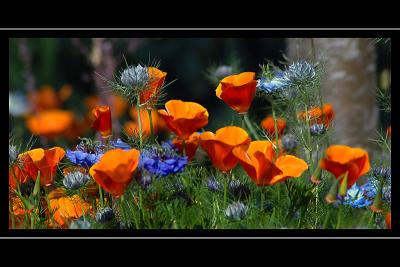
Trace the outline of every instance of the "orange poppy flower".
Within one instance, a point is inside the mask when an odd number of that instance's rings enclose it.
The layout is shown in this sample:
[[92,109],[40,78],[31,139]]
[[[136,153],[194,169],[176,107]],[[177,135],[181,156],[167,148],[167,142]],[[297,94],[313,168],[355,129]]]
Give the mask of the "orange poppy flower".
[[246,172],[256,184],[258,186],[264,186],[273,185],[277,183],[293,177],[300,177],[304,171],[308,169],[307,163],[301,159],[291,155],[280,156],[274,161],[275,152],[271,141],[252,141],[247,149],[239,147],[233,149],[233,153]]
[[112,135],[112,129],[111,112],[110,107],[106,106],[96,106],[92,111],[92,113],[95,119],[92,125],[92,128],[95,128],[102,136],[104,138],[108,137]]
[[[324,124],[326,128],[328,128],[335,115],[332,104],[326,103],[328,104],[324,104],[322,109],[322,111],[320,107],[314,107],[309,110],[308,111],[309,122],[310,126],[314,124]],[[304,110],[303,112],[299,112],[298,115],[299,119],[306,121],[306,116]]]
[[36,182],[37,175],[40,170],[40,184],[43,186],[48,186],[52,184],[58,165],[62,158],[64,157],[65,153],[64,149],[57,147],[53,147],[53,148],[45,150],[41,148],[34,149],[20,154],[20,156],[24,162],[25,169],[31,178]]
[[390,125],[387,129],[387,135],[390,139],[391,137],[391,127]]
[[90,174],[94,179],[104,190],[117,197],[122,195],[126,187],[128,186],[132,179],[139,162],[140,153],[137,149],[133,149],[126,151],[119,149],[113,149],[105,153],[98,162],[91,167],[89,171]]
[[30,102],[35,108],[38,111],[42,111],[50,109],[56,109],[60,107],[62,103],[70,97],[72,93],[72,89],[71,85],[65,84],[61,88],[57,93],[52,87],[48,85],[42,86],[39,90],[28,93],[28,98]]
[[[133,135],[135,131],[137,132],[139,131],[138,122],[137,123],[138,119],[137,111],[136,107],[131,107],[129,113],[133,120],[134,121],[129,121],[125,123],[124,128],[124,129],[128,134]],[[150,128],[150,120],[148,114],[148,112],[146,108],[140,108],[140,115],[142,127],[142,132],[144,136],[149,136],[151,131]],[[162,131],[166,128],[164,120],[160,118],[156,109],[153,109],[151,114],[152,118],[153,128],[155,134]]]
[[386,223],[387,229],[391,229],[391,212],[387,212],[389,213],[386,213],[385,219]]
[[244,72],[242,73],[228,76],[221,80],[216,90],[216,96],[221,99],[234,110],[239,113],[246,113],[249,109],[256,92],[256,86],[257,82],[255,79],[255,72]]
[[[117,119],[123,116],[127,110],[129,106],[129,105],[128,101],[124,98],[120,96],[114,94],[110,94],[109,97],[112,113],[112,118],[116,118]],[[88,109],[88,110],[92,110],[97,107],[95,106],[99,106],[101,105],[100,98],[95,95],[91,95],[93,96],[88,96],[84,101],[85,104]]]
[[9,185],[12,189],[16,189],[17,187],[17,183],[20,185],[25,183],[29,181],[30,180],[30,176],[29,175],[25,170],[26,169],[22,166],[18,166],[17,163],[9,168]]
[[[275,136],[275,126],[273,116],[269,116],[264,119],[263,119],[261,123],[261,127],[266,131],[269,136]],[[278,136],[281,136],[283,133],[286,127],[286,120],[282,118],[277,118],[276,120],[277,124]]]
[[[198,132],[194,132],[186,141],[185,139],[185,151],[186,155],[190,161],[193,158],[199,145],[199,138],[200,134]],[[180,139],[176,137],[173,141],[172,140],[173,145],[177,147],[179,152],[183,153],[183,140]]]
[[[57,194],[49,194],[50,208],[52,211],[54,221],[62,228],[66,228],[71,220],[77,219],[87,213],[91,210],[91,205],[80,198],[78,195],[68,196],[59,193]],[[52,227],[51,221],[53,220],[49,219],[50,225]]]
[[211,132],[205,132],[200,135],[200,146],[206,151],[215,167],[224,172],[228,172],[236,166],[239,160],[232,154],[232,150],[236,147],[241,146],[247,146],[251,140],[249,136],[246,131],[239,127],[233,126],[229,126],[217,130],[215,134]]
[[[347,189],[351,188],[354,183],[358,180],[358,178],[367,173],[370,169],[370,165],[368,152],[366,150],[359,148],[353,148],[348,146],[342,145],[332,145],[326,149],[325,156],[324,158],[320,160],[320,168],[330,172],[338,179],[347,173],[348,174],[347,183]],[[342,183],[343,179],[339,182]]]
[[35,135],[39,135],[44,136],[48,138],[54,138],[60,135],[65,133],[71,126],[74,120],[74,116],[72,112],[61,110],[48,110],[39,112],[34,115],[28,116],[26,120],[26,125],[30,132]]
[[201,128],[208,124],[208,120],[209,114],[206,108],[197,103],[191,102],[186,102],[179,100],[169,100],[165,105],[165,110],[158,110],[158,114],[163,118],[168,128],[176,134],[181,139],[188,139],[191,134]]
[[[148,67],[149,82],[147,85],[148,88],[140,93],[140,104],[146,104],[146,106],[151,106],[155,104],[157,102],[159,93],[159,89],[163,86],[167,73],[160,70],[154,67]],[[150,100],[149,104],[147,102]]]

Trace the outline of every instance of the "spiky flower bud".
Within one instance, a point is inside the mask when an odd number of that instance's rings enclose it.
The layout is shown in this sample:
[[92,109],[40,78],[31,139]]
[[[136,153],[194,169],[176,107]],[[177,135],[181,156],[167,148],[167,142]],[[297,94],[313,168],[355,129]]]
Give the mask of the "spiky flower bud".
[[315,136],[317,135],[321,135],[325,133],[326,132],[326,128],[324,124],[315,124],[310,127],[310,131],[311,135]]
[[248,187],[238,180],[231,180],[229,183],[229,191],[233,196],[241,198],[245,198],[250,194],[250,190]]
[[89,221],[82,219],[82,216],[81,218],[77,220],[72,222],[69,227],[69,229],[91,229],[91,223]]
[[232,70],[233,70],[231,66],[224,65],[220,65],[215,71],[214,75],[219,79],[221,79],[232,74]]
[[105,207],[105,208],[101,210],[96,213],[96,222],[103,223],[104,223],[111,220],[114,216],[114,214],[113,209],[112,209],[109,207]]
[[240,202],[236,202],[231,204],[226,208],[225,213],[225,215],[230,219],[238,220],[242,219],[246,216],[248,209],[249,208],[242,203]]
[[207,186],[209,190],[214,192],[219,191],[221,187],[220,182],[219,182],[213,177],[211,178],[209,178],[207,182]]
[[282,144],[284,150],[288,152],[292,152],[296,149],[298,145],[298,141],[297,141],[295,136],[290,134],[286,134],[288,135],[284,135],[281,140]]
[[285,71],[283,76],[282,78],[286,83],[291,84],[297,84],[307,82],[312,80],[316,75],[315,69],[313,65],[308,62],[304,60],[299,60],[301,61],[296,62],[289,66],[289,68]]
[[144,85],[148,82],[149,79],[148,68],[139,64],[139,65],[135,66],[131,66],[125,69],[121,74],[121,81],[125,86],[132,87],[140,87]]
[[391,168],[389,167],[376,167],[373,169],[373,173],[375,177],[380,177],[387,181],[391,179]]
[[66,188],[71,189],[77,189],[83,186],[91,179],[89,175],[86,174],[79,171],[74,171],[76,172],[71,172],[64,176],[63,183]]
[[10,145],[9,143],[9,164],[10,164],[16,160],[18,155],[17,149],[15,145]]

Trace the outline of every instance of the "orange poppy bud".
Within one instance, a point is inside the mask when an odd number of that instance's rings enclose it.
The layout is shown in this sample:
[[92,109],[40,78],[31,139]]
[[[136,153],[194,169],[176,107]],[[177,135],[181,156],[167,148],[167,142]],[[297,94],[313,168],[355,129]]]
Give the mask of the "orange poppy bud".
[[247,149],[244,147],[237,147],[233,149],[233,153],[245,171],[256,184],[258,186],[264,186],[273,185],[277,183],[293,177],[300,177],[304,171],[308,169],[307,163],[301,159],[291,155],[285,155],[278,157],[274,162],[275,152],[271,141],[252,141]]
[[149,83],[147,84],[148,88],[140,93],[140,104],[145,104],[146,102],[146,106],[150,106],[155,104],[157,102],[159,95],[159,89],[163,86],[167,73],[160,70],[154,67],[148,67]]
[[95,128],[102,136],[104,138],[111,136],[112,132],[112,128],[111,113],[110,107],[106,106],[96,106],[92,111],[93,116],[94,115],[95,119],[92,125],[92,128]]
[[387,229],[391,229],[391,212],[387,212],[389,213],[386,213],[385,219],[386,223]]
[[179,100],[169,100],[165,105],[165,109],[161,110],[158,110],[158,114],[163,118],[168,128],[172,131],[181,139],[188,139],[191,134],[208,124],[208,120],[209,114],[206,108],[197,103],[191,102],[186,102]]
[[255,79],[255,72],[243,72],[236,75],[232,75],[228,76],[221,80],[216,90],[216,96],[221,99],[234,110],[239,113],[246,113],[249,109],[256,92],[256,88],[257,82]]
[[238,164],[238,159],[232,154],[232,150],[236,147],[241,146],[247,146],[251,140],[249,136],[246,131],[239,127],[233,126],[229,126],[217,130],[215,134],[211,132],[205,132],[200,135],[200,145],[204,151],[206,151],[212,162],[214,166],[221,171],[227,172],[234,168]]
[[391,137],[391,127],[390,125],[387,129],[387,135],[390,139]]
[[35,135],[39,135],[44,136],[48,138],[54,138],[60,135],[65,133],[71,126],[74,120],[74,116],[72,112],[61,110],[48,110],[39,112],[34,115],[28,116],[26,121],[26,125],[30,132]]
[[[367,173],[370,169],[370,165],[368,153],[366,150],[359,148],[353,148],[348,146],[342,145],[332,145],[326,149],[325,156],[324,158],[320,160],[320,168],[330,172],[337,178],[335,179],[340,179],[344,177],[345,173],[348,172],[347,181],[347,189],[351,188],[358,178]],[[345,181],[342,179],[340,183]]]
[[53,148],[45,150],[41,148],[34,149],[21,154],[20,153],[20,157],[25,161],[24,166],[26,166],[26,171],[35,182],[39,171],[40,171],[40,184],[43,186],[48,186],[52,184],[58,165],[62,158],[64,157],[65,153],[64,149],[57,147],[53,147]]
[[[310,126],[314,124],[324,124],[326,128],[328,128],[335,115],[333,108],[334,107],[330,104],[328,103],[323,105],[322,109],[322,111],[320,107],[314,107],[309,110],[308,111],[309,124]],[[306,120],[306,116],[304,111],[298,113],[298,117],[305,122]]]
[[121,196],[124,192],[125,189],[129,184],[133,178],[133,175],[137,167],[139,162],[140,153],[137,149],[132,149],[127,151],[120,149],[113,149],[105,153],[98,162],[91,167],[89,171],[90,174],[93,178],[103,189],[111,194],[116,197]]
[[[275,125],[274,121],[273,116],[267,116],[261,123],[261,127],[266,131],[269,136],[275,136]],[[277,118],[276,121],[277,122],[277,126],[278,136],[281,136],[283,133],[286,127],[286,120],[282,118]]]
[[[185,153],[189,160],[191,160],[194,156],[198,147],[199,143],[199,138],[200,134],[198,132],[194,132],[186,141],[185,139]],[[176,138],[172,140],[173,145],[177,147],[179,152],[183,153],[183,140],[179,139],[180,138]]]

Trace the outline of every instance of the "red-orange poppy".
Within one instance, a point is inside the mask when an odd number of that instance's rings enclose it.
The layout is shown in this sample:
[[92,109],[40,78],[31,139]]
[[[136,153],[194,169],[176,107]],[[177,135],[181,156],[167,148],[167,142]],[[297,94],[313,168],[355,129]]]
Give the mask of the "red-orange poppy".
[[227,172],[234,168],[238,164],[238,159],[232,154],[232,150],[236,147],[241,146],[247,146],[251,140],[249,136],[246,131],[239,127],[233,126],[230,126],[218,129],[215,134],[211,132],[205,132],[200,135],[200,145],[202,149],[206,151],[212,162],[214,166],[220,170],[220,171]]
[[385,219],[386,223],[387,229],[391,229],[391,212],[387,212],[389,213],[386,213]]
[[125,189],[129,184],[133,178],[133,174],[137,168],[139,161],[140,153],[137,149],[132,149],[127,151],[120,149],[113,149],[105,153],[98,162],[91,167],[89,171],[90,174],[94,179],[104,190],[117,197],[122,195]]
[[96,106],[92,111],[92,113],[95,119],[92,125],[92,128],[95,128],[102,136],[104,138],[108,137],[112,135],[112,128],[111,111],[109,106]]
[[[199,138],[200,134],[198,132],[194,132],[187,140],[184,140],[185,144],[185,153],[189,160],[191,160],[194,156],[199,145]],[[178,148],[178,151],[182,153],[183,153],[183,140],[182,140],[177,137],[171,142]]]
[[390,125],[387,129],[387,135],[390,139],[391,137],[391,127]]
[[154,105],[157,101],[159,96],[159,90],[163,85],[164,84],[167,73],[160,70],[154,67],[148,67],[149,82],[147,85],[148,88],[140,93],[140,105],[145,104],[145,106],[150,106]]
[[165,105],[165,110],[158,110],[158,114],[163,118],[168,128],[172,131],[181,139],[188,139],[191,134],[201,128],[208,124],[208,120],[209,114],[206,108],[197,103],[191,102],[186,102],[179,100],[169,100]]
[[[314,107],[309,110],[308,111],[309,124],[310,126],[314,124],[323,124],[328,128],[335,115],[334,110],[332,105],[328,103],[327,103],[323,105],[322,110],[321,107]],[[306,121],[306,116],[304,110],[303,112],[299,112],[298,115],[299,119]]]
[[[274,137],[275,135],[275,125],[274,121],[273,116],[267,116],[266,118],[262,120],[261,125],[261,127],[265,130],[268,135]],[[278,136],[280,136],[283,134],[286,127],[286,120],[283,118],[277,118],[276,121]]]
[[33,210],[27,210],[24,205],[20,198],[14,195],[15,196],[10,196],[10,203],[12,210],[12,215],[10,212],[9,217],[9,228],[12,228],[12,225],[11,216],[13,216],[14,223],[14,227],[17,228],[21,228],[25,219],[25,215],[29,217],[32,211]]
[[243,147],[238,147],[233,149],[233,153],[243,168],[246,172],[256,184],[258,186],[269,186],[285,180],[289,178],[300,177],[304,171],[308,169],[307,163],[301,159],[291,155],[287,155],[281,156],[274,160],[275,154],[273,147],[272,142],[268,141],[252,141],[247,149]]
[[370,169],[370,165],[368,152],[366,150],[359,148],[354,148],[344,145],[332,145],[326,149],[324,158],[320,160],[320,168],[331,172],[337,179],[341,178],[340,184],[344,182],[343,177],[347,172],[347,189],[351,188],[354,183],[363,175],[367,173]]
[[[107,97],[110,101],[110,106],[112,118],[116,118],[117,119],[123,116],[126,112],[129,106],[129,105],[128,101],[124,98],[120,96],[113,94],[111,94]],[[92,95],[85,98],[84,102],[86,106],[90,111],[94,109],[97,106],[101,106],[101,102],[99,97],[95,95]]]
[[55,194],[49,194],[50,209],[51,209],[53,217],[52,219],[49,219],[49,226],[53,226],[52,221],[54,221],[58,226],[62,228],[66,228],[72,220],[79,218],[85,214],[89,213],[91,209],[91,205],[83,200],[78,195],[68,196],[65,195],[65,192],[59,191]]
[[60,90],[57,93],[51,86],[47,85],[43,86],[37,91],[29,92],[28,97],[31,104],[37,111],[41,111],[60,108],[61,104],[70,97],[72,93],[72,86],[67,84],[62,86]]
[[21,159],[24,161],[25,170],[35,182],[37,177],[40,170],[40,184],[43,186],[48,186],[52,184],[58,165],[62,158],[64,157],[65,153],[64,149],[58,147],[55,147],[45,150],[41,148],[34,149],[20,154]]
[[221,80],[216,90],[216,96],[222,100],[234,110],[239,113],[246,113],[249,109],[256,92],[256,88],[257,82],[255,79],[255,72],[244,72],[242,73],[228,76]]
[[[136,107],[131,107],[129,113],[133,121],[129,121],[124,124],[124,129],[128,134],[133,135],[134,133],[139,131],[138,122],[138,118],[137,111]],[[156,134],[166,129],[166,126],[164,120],[160,118],[156,109],[153,109],[151,113],[154,134]],[[150,127],[150,121],[147,109],[145,108],[140,108],[140,115],[142,127],[142,132],[144,136],[149,136],[151,132]]]
[[47,110],[39,112],[34,115],[28,116],[26,120],[26,125],[29,130],[32,134],[37,135],[44,136],[48,138],[55,138],[67,132],[73,123],[74,119],[73,113],[69,111],[59,110]]

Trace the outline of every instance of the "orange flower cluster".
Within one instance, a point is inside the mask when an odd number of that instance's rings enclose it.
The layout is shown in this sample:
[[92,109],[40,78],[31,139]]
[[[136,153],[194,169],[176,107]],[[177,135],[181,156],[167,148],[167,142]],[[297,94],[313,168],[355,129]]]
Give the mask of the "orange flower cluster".
[[[262,120],[261,125],[261,126],[266,132],[269,136],[274,137],[275,135],[275,125],[274,121],[273,116],[267,116],[266,118]],[[286,127],[286,120],[283,118],[277,118],[276,121],[277,129],[279,138],[283,134]]]
[[[328,103],[323,105],[322,110],[321,107],[314,107],[309,110],[308,109],[308,114],[309,124],[310,126],[314,124],[324,124],[326,128],[328,128],[335,115],[333,108],[334,107],[330,104]],[[305,123],[306,119],[306,115],[305,112],[302,112],[298,113],[298,118],[304,121]]]

